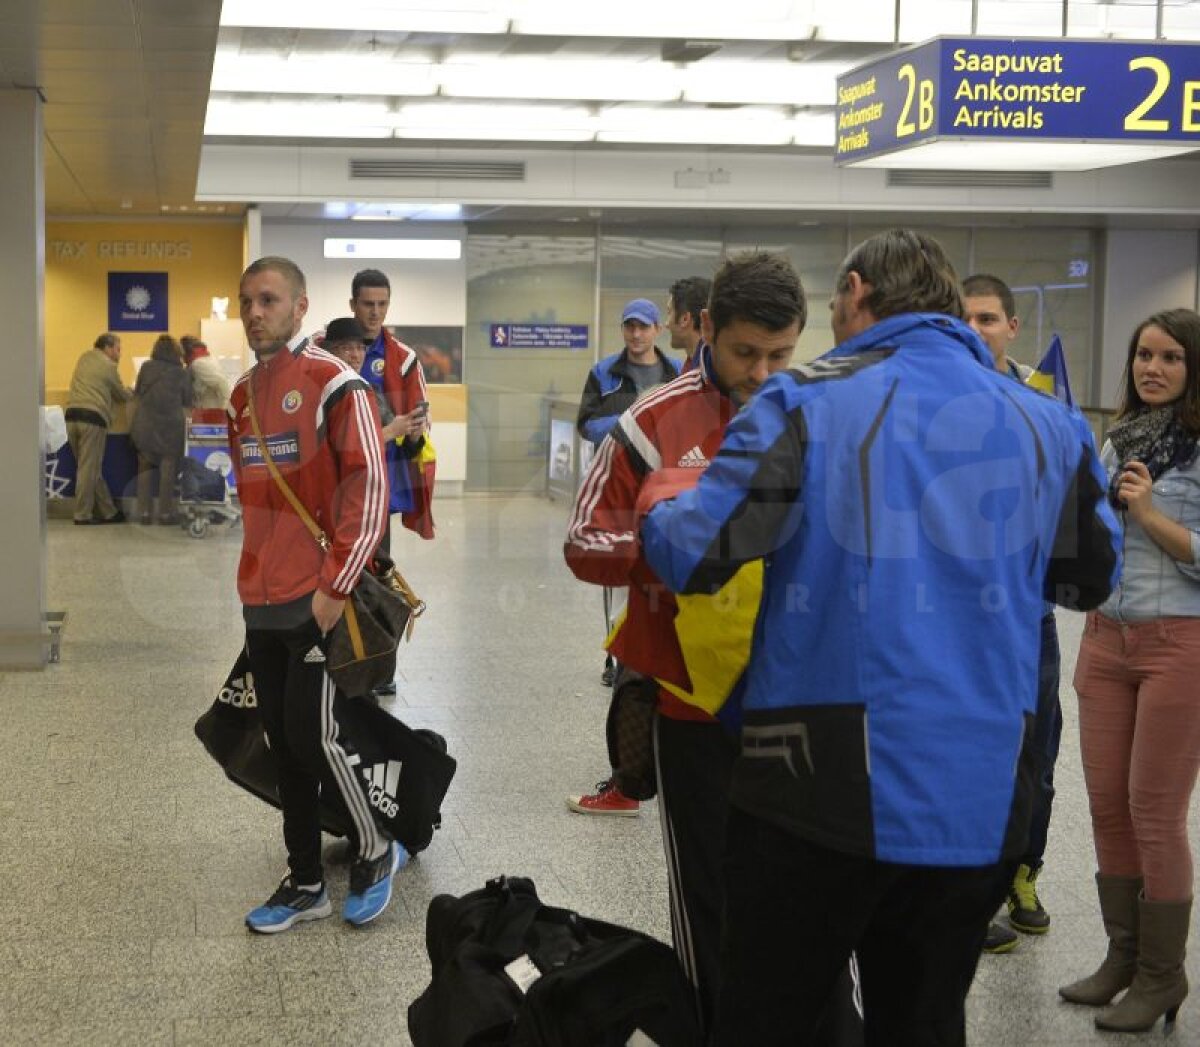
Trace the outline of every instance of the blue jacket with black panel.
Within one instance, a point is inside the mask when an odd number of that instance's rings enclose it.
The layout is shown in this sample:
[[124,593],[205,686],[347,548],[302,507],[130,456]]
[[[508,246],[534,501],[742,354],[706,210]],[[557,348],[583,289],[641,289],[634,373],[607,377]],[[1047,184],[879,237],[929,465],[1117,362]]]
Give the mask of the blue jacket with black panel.
[[[576,424],[581,436],[598,446],[614,427],[618,419],[638,398],[637,387],[627,368],[629,362],[627,349],[600,360],[591,368],[583,392]],[[674,379],[680,372],[680,363],[667,356],[655,346],[656,360],[661,370],[660,384]]]
[[[1043,598],[1080,609],[1095,608],[1112,589],[1120,567],[1118,532],[1090,431],[1080,414],[994,370],[988,349],[964,323],[939,314],[904,314],[885,319],[808,365],[775,375],[730,425],[719,453],[695,489],[651,507],[641,528],[645,559],[674,592],[713,591],[747,561],[766,558],[763,596],[746,683],[743,746],[731,792],[733,804],[823,847],[889,862],[941,866],[981,866],[1020,856],[1026,844],[1035,759],[1032,744]],[[649,484],[640,507],[655,501]]]

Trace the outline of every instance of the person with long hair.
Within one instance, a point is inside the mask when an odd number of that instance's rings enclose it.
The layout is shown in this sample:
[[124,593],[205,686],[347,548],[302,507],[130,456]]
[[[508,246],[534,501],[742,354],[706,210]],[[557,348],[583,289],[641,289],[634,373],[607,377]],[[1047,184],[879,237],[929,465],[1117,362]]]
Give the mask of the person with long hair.
[[170,334],[162,334],[156,340],[149,360],[143,363],[138,373],[134,394],[136,409],[130,435],[138,456],[137,511],[140,524],[152,523],[152,478],[155,468],[158,473],[158,500],[157,523],[171,526],[179,522],[176,506],[176,489],[179,466],[185,447],[185,409],[192,404],[192,390],[179,344]]
[[1193,868],[1187,833],[1187,813],[1200,762],[1200,703],[1195,681],[1200,673],[1200,416],[1200,315],[1188,308],[1155,313],[1136,328],[1129,345],[1122,401],[1101,457],[1110,479],[1108,498],[1124,519],[1124,568],[1118,585],[1105,603],[1088,615],[1073,684],[1078,694],[1081,748],[1098,864],[1096,883],[1109,948],[1097,972],[1058,990],[1068,1002],[1104,1007],[1126,988],[1121,1001],[1095,1018],[1098,1028],[1117,1031],[1147,1030],[1163,1015],[1168,1031],[1189,989],[1183,965],[1192,904]]

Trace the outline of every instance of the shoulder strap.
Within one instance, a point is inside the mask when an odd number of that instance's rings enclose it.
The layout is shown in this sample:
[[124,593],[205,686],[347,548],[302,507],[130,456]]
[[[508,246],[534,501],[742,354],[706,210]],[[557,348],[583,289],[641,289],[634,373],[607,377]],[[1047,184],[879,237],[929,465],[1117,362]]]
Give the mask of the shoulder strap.
[[281,474],[274,462],[260,428],[256,412],[253,391],[253,375],[247,380],[247,398],[252,429],[269,473],[298,516],[303,521],[317,543],[323,550],[328,551],[330,547],[329,539],[300,501],[298,497]]

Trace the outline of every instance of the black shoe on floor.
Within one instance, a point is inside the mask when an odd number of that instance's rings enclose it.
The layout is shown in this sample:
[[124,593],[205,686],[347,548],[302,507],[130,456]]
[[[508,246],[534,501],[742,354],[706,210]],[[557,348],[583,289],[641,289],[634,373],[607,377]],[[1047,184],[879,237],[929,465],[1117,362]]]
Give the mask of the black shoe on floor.
[[983,948],[984,953],[995,954],[1003,954],[1011,951],[1017,946],[1018,936],[1015,932],[993,920],[989,925]]
[[397,686],[394,680],[379,686],[374,689],[373,694],[377,697],[384,698],[391,697],[395,697],[397,693]]
[[114,516],[102,519],[94,522],[101,524],[120,524],[126,522],[127,518],[125,514],[122,510],[118,509]]
[[615,668],[611,661],[607,661],[601,675],[601,681],[604,687],[612,687],[615,676]]

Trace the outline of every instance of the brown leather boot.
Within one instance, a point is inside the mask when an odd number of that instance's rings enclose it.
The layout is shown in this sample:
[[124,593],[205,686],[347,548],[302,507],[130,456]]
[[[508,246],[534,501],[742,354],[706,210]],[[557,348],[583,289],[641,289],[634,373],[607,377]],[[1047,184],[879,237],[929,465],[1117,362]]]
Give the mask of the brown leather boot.
[[1091,1006],[1103,1006],[1109,1004],[1115,996],[1134,981],[1137,965],[1138,927],[1138,901],[1143,882],[1140,877],[1120,877],[1097,873],[1095,877],[1101,912],[1109,943],[1106,957],[1095,973],[1058,989],[1060,996],[1069,1002]]
[[1190,899],[1180,902],[1151,901],[1142,898],[1139,907],[1139,942],[1136,975],[1130,988],[1117,1005],[1102,1013],[1095,1021],[1097,1028],[1111,1031],[1138,1032],[1150,1029],[1160,1016],[1165,1016],[1164,1032],[1171,1032],[1180,1005],[1188,994],[1188,983],[1183,964],[1189,929],[1192,904]]

